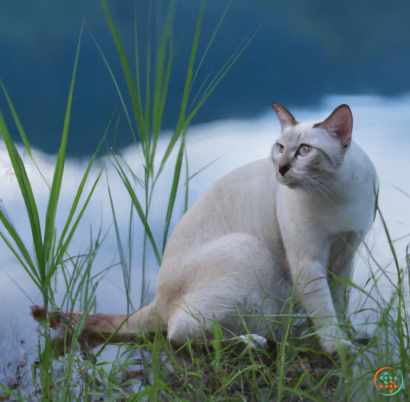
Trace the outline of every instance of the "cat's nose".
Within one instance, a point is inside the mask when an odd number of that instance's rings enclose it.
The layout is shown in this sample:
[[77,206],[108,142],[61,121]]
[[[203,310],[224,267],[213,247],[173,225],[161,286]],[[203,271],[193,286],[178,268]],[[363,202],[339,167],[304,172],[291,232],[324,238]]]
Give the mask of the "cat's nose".
[[290,165],[289,164],[281,165],[279,163],[278,168],[278,170],[281,175],[284,176],[285,176],[286,172],[290,169]]

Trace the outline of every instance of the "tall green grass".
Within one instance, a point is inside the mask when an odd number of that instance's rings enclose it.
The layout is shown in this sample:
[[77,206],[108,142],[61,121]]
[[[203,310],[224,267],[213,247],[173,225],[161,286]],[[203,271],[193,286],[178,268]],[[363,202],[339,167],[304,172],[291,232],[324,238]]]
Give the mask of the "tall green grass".
[[[196,94],[192,94],[193,85],[205,57],[215,37],[229,6],[229,2],[199,62],[195,67],[205,2],[202,3],[194,35],[177,125],[159,166],[155,166],[158,138],[161,128],[174,55],[173,19],[177,2],[170,1],[165,21],[161,21],[161,12],[157,12],[156,21],[157,29],[154,47],[150,31],[146,45],[145,94],[142,93],[140,56],[137,19],[135,14],[135,35],[134,74],[124,51],[115,26],[104,0],[101,3],[119,54],[131,106],[129,110],[109,64],[101,50],[101,54],[113,79],[138,152],[142,159],[144,174],[140,179],[112,153],[109,157],[129,193],[132,204],[128,245],[128,260],[125,255],[117,225],[113,199],[108,187],[123,273],[128,305],[129,300],[132,252],[132,225],[134,221],[134,207],[145,229],[145,235],[142,260],[143,270],[141,304],[145,299],[145,267],[148,241],[151,245],[159,265],[165,247],[179,183],[184,155],[186,159],[185,139],[189,124],[198,111],[214,90],[252,39],[248,37],[222,68],[212,77],[208,76]],[[50,192],[44,227],[42,227],[35,198],[24,164],[10,135],[5,120],[0,112],[0,131],[5,144],[20,188],[30,225],[34,249],[33,257],[4,212],[0,210],[0,219],[4,229],[0,233],[1,237],[43,295],[43,302],[46,310],[64,307],[71,312],[79,304],[85,312],[90,311],[94,301],[95,290],[99,279],[91,276],[92,262],[100,246],[101,232],[95,241],[90,233],[90,248],[73,257],[67,251],[103,171],[98,174],[88,194],[83,194],[95,158],[109,128],[110,123],[95,154],[91,159],[84,174],[62,232],[58,234],[55,222],[64,171],[66,145],[68,136],[72,102],[84,23],[83,22],[78,43],[64,121],[62,137],[52,182],[48,184]],[[150,205],[155,185],[176,145],[179,149],[165,220],[165,227],[162,242],[156,243],[148,219]],[[41,334],[44,345],[39,346],[39,374],[36,378],[36,385],[39,376],[43,400],[67,400],[69,391],[69,381],[65,379],[62,394],[58,393],[53,397],[51,391],[53,383],[51,339],[48,323],[55,318],[47,313],[44,330]],[[36,166],[29,141],[4,84],[0,81],[2,89],[27,152]],[[55,305],[53,280],[58,272],[62,272],[67,293],[61,306]],[[144,197],[140,200],[127,173],[144,189]],[[70,335],[75,343],[83,317]],[[72,367],[74,355],[71,351],[67,361],[68,373]],[[85,202],[80,206],[80,198],[85,196]]]
[[[282,342],[272,343],[268,350],[254,349],[241,345],[223,345],[221,327],[216,322],[213,331],[216,339],[207,346],[205,354],[198,354],[189,343],[182,354],[170,349],[162,334],[156,334],[155,339],[141,338],[138,345],[127,346],[127,355],[120,348],[109,372],[103,369],[110,363],[101,361],[101,350],[94,355],[83,345],[79,345],[78,336],[84,324],[85,315],[81,316],[76,326],[56,313],[48,313],[39,336],[39,359],[26,374],[35,385],[36,392],[29,395],[0,384],[4,393],[18,400],[65,401],[96,400],[100,397],[116,400],[242,401],[246,400],[269,401],[380,401],[385,399],[372,386],[372,377],[377,369],[388,365],[400,369],[406,380],[405,388],[393,400],[410,400],[409,318],[408,293],[410,255],[406,249],[406,266],[400,266],[395,248],[382,214],[377,204],[374,212],[379,214],[389,241],[398,279],[391,299],[378,300],[373,293],[349,282],[378,308],[362,306],[373,314],[375,335],[367,346],[359,347],[354,355],[333,359],[323,354],[310,331],[294,330],[296,316],[294,299],[289,300],[282,317],[286,330]],[[174,60],[176,56],[173,29],[176,2],[170,1],[164,19],[158,11],[153,22],[157,28],[155,35],[149,34],[145,49],[145,66],[141,62],[141,50],[137,15],[135,15],[134,52],[132,58],[127,56],[108,8],[103,0],[102,6],[120,58],[126,91],[121,88],[100,45],[95,41],[118,93],[119,100],[143,167],[142,175],[135,171],[117,154],[108,149],[107,158],[115,169],[130,198],[130,222],[127,239],[120,238],[114,197],[107,177],[107,188],[118,249],[119,261],[122,265],[128,312],[135,308],[131,302],[131,268],[133,261],[133,227],[138,219],[144,227],[140,305],[147,303],[146,260],[151,251],[160,265],[168,237],[177,194],[184,185],[185,210],[188,205],[189,181],[196,173],[190,174],[186,142],[189,126],[196,114],[253,38],[248,36],[217,73],[207,75],[203,82],[196,85],[203,62],[215,39],[229,6],[229,1],[201,57],[198,52],[205,1],[201,5],[191,47],[178,119],[163,155],[158,155],[158,144]],[[72,311],[79,307],[86,315],[96,304],[95,293],[101,275],[92,274],[93,262],[105,238],[100,229],[91,228],[88,248],[73,255],[69,252],[70,244],[102,174],[100,170],[89,191],[85,191],[98,150],[103,144],[117,114],[113,114],[96,152],[88,164],[61,233],[56,228],[56,216],[64,171],[65,157],[75,79],[80,51],[82,27],[78,44],[64,122],[62,138],[50,191],[44,227],[42,227],[32,187],[23,162],[0,112],[0,129],[21,191],[30,225],[35,254],[29,252],[31,244],[25,244],[4,212],[0,210],[1,229],[0,235],[40,291],[46,308]],[[155,239],[150,223],[150,207],[160,175],[168,168],[173,171],[162,237]],[[25,148],[35,164],[28,139],[4,85],[0,82]],[[50,321],[61,319],[65,333],[56,341],[52,341]],[[58,272],[62,277],[66,295],[58,306],[54,297]],[[144,367],[143,374],[129,369],[133,348],[140,350],[139,361]],[[67,352],[64,358],[57,358],[53,351],[54,347]],[[379,279],[374,272],[368,281],[376,288]],[[376,261],[372,262],[387,278],[388,274]],[[135,390],[136,379],[145,384],[142,388]],[[170,166],[170,156],[176,153],[176,162]],[[57,373],[55,365],[57,359],[63,369]],[[265,316],[267,320],[278,321],[278,317]],[[84,354],[82,358],[78,353],[78,345]],[[186,173],[181,179],[184,165]]]
[[[137,20],[135,15],[134,48],[134,56],[135,74],[132,73],[131,61],[127,58],[113,21],[103,0],[102,2],[112,35],[120,58],[127,91],[131,100],[130,111],[108,61],[99,47],[103,59],[111,75],[116,88],[142,163],[144,171],[141,177],[127,166],[122,164],[118,157],[112,153],[110,159],[129,194],[132,203],[145,231],[142,259],[142,281],[141,304],[148,303],[145,296],[146,282],[146,258],[149,244],[160,266],[168,235],[177,193],[181,185],[181,173],[183,164],[188,165],[188,157],[186,147],[186,134],[191,121],[248,45],[256,33],[244,39],[238,48],[216,74],[209,73],[196,92],[194,84],[197,79],[204,60],[216,36],[230,5],[229,1],[199,61],[197,56],[202,22],[205,6],[205,0],[201,5],[195,31],[187,69],[178,119],[164,153],[156,163],[158,138],[161,128],[175,53],[174,47],[173,23],[176,7],[176,1],[170,2],[163,22],[160,12],[156,12],[156,37],[152,39],[149,33],[146,48],[146,58],[145,75],[141,78],[143,70],[140,61],[140,53]],[[157,182],[173,150],[177,152],[177,160],[172,168],[174,172],[164,222],[164,229],[162,239],[154,239],[149,221],[150,206]],[[131,251],[129,247],[129,258],[121,258],[127,291],[129,294]],[[143,198],[138,196],[129,175],[137,182],[143,191]],[[185,190],[186,200],[189,190],[189,175],[185,180]],[[118,238],[119,249],[123,250],[121,239]],[[135,215],[130,212],[130,223]],[[145,94],[141,82],[145,84]],[[127,244],[131,244],[130,237]]]
[[[99,174],[88,194],[84,194],[84,189],[96,154],[92,157],[82,179],[61,234],[57,233],[57,229],[55,224],[65,164],[65,153],[68,134],[75,79],[80,51],[81,38],[83,30],[82,25],[75,59],[71,83],[69,91],[61,143],[56,163],[53,179],[49,187],[50,191],[44,227],[42,227],[34,194],[23,161],[12,140],[3,117],[0,111],[0,131],[6,146],[21,193],[30,225],[34,249],[34,257],[28,251],[30,245],[25,244],[3,211],[0,211],[0,219],[4,229],[0,231],[0,236],[25,270],[42,295],[44,305],[47,312],[49,306],[56,308],[52,281],[58,271],[63,270],[67,287],[70,291],[70,296],[67,302],[72,310],[81,293],[84,292],[83,305],[88,306],[93,293],[89,294],[91,263],[83,269],[85,262],[78,258],[74,263],[74,272],[67,276],[66,263],[68,256],[68,248],[101,175]],[[41,335],[45,344],[39,348],[40,359],[39,370],[39,378],[44,400],[52,400],[49,392],[52,384],[52,377],[50,373],[52,367],[50,334],[47,325]],[[15,123],[28,153],[33,160],[32,152],[27,137],[10,98],[3,83],[0,83],[14,118]],[[91,260],[95,251],[90,248],[87,258]],[[82,206],[78,205],[83,194],[86,199]],[[45,321],[50,321],[48,316]]]

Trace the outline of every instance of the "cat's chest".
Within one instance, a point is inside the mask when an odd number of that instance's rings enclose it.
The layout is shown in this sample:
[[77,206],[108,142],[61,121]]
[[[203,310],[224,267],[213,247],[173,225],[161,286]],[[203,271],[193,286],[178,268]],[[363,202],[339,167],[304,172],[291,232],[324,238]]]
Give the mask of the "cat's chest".
[[372,211],[363,203],[355,201],[341,203],[337,203],[327,200],[299,195],[294,192],[290,196],[280,198],[278,205],[278,215],[283,224],[291,226],[295,232],[304,232],[306,228],[314,236],[316,232],[322,232],[322,234],[336,235],[354,230],[366,232],[371,224]]
[[353,226],[361,228],[363,226],[361,217],[354,209],[349,206],[339,206],[331,208],[331,207],[322,205],[321,207],[311,208],[310,215],[311,219],[316,221],[317,226],[321,228],[330,234],[335,235],[353,230],[355,230]]
[[352,232],[362,232],[367,233],[371,226],[373,219],[373,209],[366,204],[366,203],[355,200],[344,204],[323,206],[312,211],[314,216],[316,216],[322,227],[326,229],[330,234],[337,235],[341,233]]

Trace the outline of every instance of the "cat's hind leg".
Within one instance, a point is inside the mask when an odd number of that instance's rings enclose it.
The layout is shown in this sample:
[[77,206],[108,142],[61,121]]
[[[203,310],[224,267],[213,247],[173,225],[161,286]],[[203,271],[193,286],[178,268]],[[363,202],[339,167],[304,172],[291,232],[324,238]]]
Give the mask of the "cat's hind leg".
[[[265,320],[263,314],[275,315],[279,313],[279,301],[275,298],[284,296],[279,294],[284,288],[283,284],[277,289],[280,282],[280,272],[275,265],[275,261],[271,251],[264,247],[255,237],[240,233],[226,236],[192,251],[184,261],[186,268],[179,267],[186,277],[190,276],[191,285],[187,293],[182,296],[178,302],[168,320],[167,333],[168,339],[175,344],[182,344],[189,340],[193,341],[202,337],[204,331],[212,332],[215,321],[219,325],[226,339],[234,338],[241,335],[246,337],[249,332],[263,337],[272,329],[272,320]],[[167,292],[166,286],[173,286],[171,281],[162,280],[162,290]]]
[[[172,344],[181,345],[190,340],[194,342],[204,340],[204,333],[212,334],[216,322],[222,331],[223,337],[227,340],[243,335],[243,342],[248,340],[248,334],[255,334],[254,340],[265,336],[272,330],[273,322],[272,316],[280,314],[281,300],[285,298],[286,289],[279,263],[271,251],[262,244],[256,237],[242,233],[232,233],[188,251],[183,260],[167,261],[168,266],[164,266],[159,278],[160,289],[163,294],[170,294],[172,289],[178,288],[175,282],[184,277],[186,293],[182,293],[171,307],[169,303],[161,304],[161,309],[167,308],[170,314],[163,313],[162,316],[167,317],[167,337]],[[263,315],[270,315],[267,320]],[[254,345],[249,341],[249,346]]]
[[[215,341],[215,335],[213,325],[209,320],[197,314],[190,313],[188,310],[178,309],[169,322],[168,327],[168,333],[167,337],[170,344],[179,347],[188,342],[195,348],[202,346],[201,350],[204,352],[207,349],[203,346],[206,342]],[[242,351],[246,346],[255,350],[259,348],[266,350],[268,349],[269,341],[265,337],[255,334],[248,334],[230,337],[225,332],[226,338],[220,340],[221,347],[225,348],[231,345],[235,345],[236,352],[238,348]],[[214,351],[213,345],[208,345],[208,350]]]

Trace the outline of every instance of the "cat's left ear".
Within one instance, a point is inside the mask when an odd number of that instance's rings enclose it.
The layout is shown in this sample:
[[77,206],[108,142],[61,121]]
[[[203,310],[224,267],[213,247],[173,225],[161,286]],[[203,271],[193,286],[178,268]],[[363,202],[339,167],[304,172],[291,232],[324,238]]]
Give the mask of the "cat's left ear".
[[322,122],[318,123],[313,126],[315,128],[321,128],[326,130],[331,135],[338,139],[341,143],[344,148],[348,147],[351,140],[352,135],[353,123],[353,118],[351,110],[349,106],[344,104],[336,108],[327,119]]

